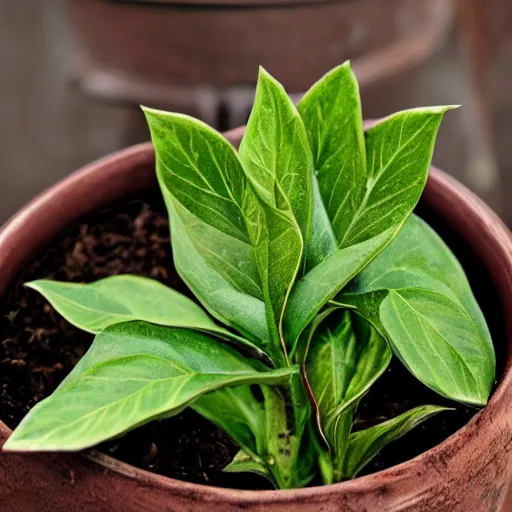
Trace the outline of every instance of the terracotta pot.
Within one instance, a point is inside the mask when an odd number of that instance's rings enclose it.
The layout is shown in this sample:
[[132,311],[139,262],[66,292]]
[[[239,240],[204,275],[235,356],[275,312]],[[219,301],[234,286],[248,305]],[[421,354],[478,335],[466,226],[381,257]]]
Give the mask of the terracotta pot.
[[[0,510],[8,512],[81,512],[88,509],[97,512],[223,512],[247,510],[255,512],[416,511],[435,512],[488,512],[500,510],[512,473],[512,242],[508,231],[494,214],[467,189],[439,170],[432,169],[421,203],[421,211],[427,218],[436,220],[434,224],[451,233],[450,244],[458,241],[464,245],[466,254],[477,255],[479,262],[472,271],[489,277],[486,281],[490,302],[496,294],[498,324],[504,327],[498,359],[505,374],[486,408],[480,412],[464,427],[435,448],[407,462],[383,471],[340,484],[289,491],[236,491],[186,483],[142,471],[93,451],[87,454],[0,454]],[[153,149],[150,144],[142,144],[120,152],[88,166],[47,191],[14,217],[5,227],[0,236],[0,294],[25,264],[66,226],[78,219],[122,198],[155,186]],[[237,129],[226,136],[236,145],[244,129]],[[0,446],[9,434],[9,430],[0,422]]]
[[236,126],[244,122],[252,100],[257,68],[261,65],[277,76],[290,93],[301,93],[331,68],[350,58],[362,85],[391,74],[426,58],[442,43],[452,21],[453,0],[346,0],[342,1],[314,0],[174,0],[147,1],[67,0],[67,10],[72,29],[78,40],[81,55],[76,64],[75,77],[81,88],[87,92],[109,100],[157,104],[170,110],[185,111],[216,125],[219,117],[229,118],[225,125]]

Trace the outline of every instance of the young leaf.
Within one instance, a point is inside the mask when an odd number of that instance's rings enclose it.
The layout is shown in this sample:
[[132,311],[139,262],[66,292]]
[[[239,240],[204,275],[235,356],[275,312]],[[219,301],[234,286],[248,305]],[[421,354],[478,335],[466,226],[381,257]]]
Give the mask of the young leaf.
[[439,413],[449,409],[442,407],[429,405],[415,408],[397,417],[364,430],[352,433],[350,437],[348,449],[346,454],[344,474],[346,479],[353,478],[360,472],[362,468],[372,460],[387,444],[400,438],[428,419]]
[[190,239],[203,259],[229,282],[236,290],[257,298],[262,298],[262,292],[252,244],[247,229],[242,205],[248,183],[234,148],[218,133],[203,123],[188,116],[144,108],[156,153],[157,161],[156,168],[161,189],[167,204],[171,202]]
[[293,103],[282,86],[269,74],[264,69],[260,68],[254,104],[239,151],[240,157],[244,170],[255,188],[257,194],[263,201],[274,209],[285,210],[291,209],[305,241],[309,240],[313,208],[313,191],[312,187],[313,161],[304,125]]
[[207,335],[186,329],[163,327],[141,322],[130,322],[112,326],[98,334],[90,350],[53,394],[35,406],[18,427],[3,447],[8,451],[75,451],[95,445],[157,418],[168,417],[178,413],[200,396],[225,386],[259,383],[274,384],[288,379],[297,369],[291,368],[267,371],[259,371],[237,352]]
[[231,463],[223,469],[224,472],[233,473],[249,472],[257,474],[264,477],[276,488],[278,488],[271,474],[265,466],[265,465],[259,462],[242,450],[236,454],[236,455]]
[[313,335],[306,365],[307,376],[319,415],[320,427],[330,448],[335,479],[338,479],[342,471],[348,436],[352,425],[352,414],[354,407],[371,386],[386,369],[391,359],[391,352],[385,340],[371,327],[348,311],[337,310],[327,317]]
[[283,311],[292,285],[301,266],[304,246],[310,237],[313,208],[312,184],[313,162],[304,125],[293,104],[281,85],[260,67],[254,105],[239,150],[240,159],[244,170],[262,204],[254,197],[248,195],[245,202],[246,216],[254,221],[248,224],[256,254],[269,320],[269,325],[274,338],[284,344],[281,327]]
[[337,297],[336,302],[353,307],[374,325],[388,341],[396,354],[419,380],[444,396],[461,402],[483,406],[487,401],[495,376],[495,356],[491,338],[484,318],[473,296],[468,282],[460,265],[451,252],[437,234],[416,216],[412,216],[390,246],[386,249],[351,282],[344,293]]
[[[337,189],[336,197],[340,196],[356,202],[346,212],[344,205],[335,208],[349,216],[343,218],[342,226],[336,234],[340,250],[332,254],[298,281],[291,294],[284,320],[286,336],[293,350],[302,331],[326,302],[336,294],[394,238],[414,208],[425,185],[438,129],[445,111],[452,107],[433,107],[400,112],[387,118],[369,130],[366,135],[366,180],[344,180],[340,178],[339,186],[347,189],[345,194]],[[335,87],[336,81],[332,77],[325,82],[319,82],[312,88],[321,87],[323,91],[319,100],[332,97],[326,93],[329,87]],[[310,137],[313,154],[320,154],[323,150],[323,137]],[[323,194],[320,186],[320,192],[325,205],[329,204],[331,194]],[[312,130],[307,121],[316,123],[314,115],[305,119],[307,129]],[[326,172],[329,177],[334,172],[330,162]],[[347,70],[340,67],[337,73],[344,74]],[[349,160],[353,155],[347,154],[344,159]],[[331,224],[336,220],[330,216]],[[359,145],[354,151],[360,151]],[[316,95],[312,91],[311,98]]]
[[367,181],[366,155],[361,106],[358,85],[349,63],[346,63],[332,70],[311,87],[298,104],[298,110],[305,124],[313,153],[315,170],[320,192],[335,237],[342,242],[346,234],[347,229],[364,197]]
[[243,338],[215,324],[207,314],[194,302],[176,291],[154,280],[131,275],[120,275],[102,279],[90,284],[82,284],[43,280],[29,282],[24,285],[41,293],[59,313],[71,323],[79,328],[92,333],[98,333],[111,325],[134,320],[140,320],[165,326],[190,328],[213,333],[225,339],[233,340],[259,352],[257,347]]

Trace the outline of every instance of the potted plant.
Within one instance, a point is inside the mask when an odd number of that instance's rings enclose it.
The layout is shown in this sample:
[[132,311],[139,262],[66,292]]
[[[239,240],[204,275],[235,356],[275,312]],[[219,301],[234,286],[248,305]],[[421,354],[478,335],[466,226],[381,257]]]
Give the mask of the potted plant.
[[[247,127],[228,136],[236,144],[243,133],[238,152],[223,137],[205,124],[186,116],[144,108],[155,146],[158,181],[169,213],[175,269],[201,305],[152,279],[120,274],[87,284],[38,280],[26,284],[41,293],[63,317],[81,329],[97,335],[91,347],[55,391],[30,411],[2,447],[4,452],[75,452],[118,437],[154,420],[164,420],[191,408],[229,435],[240,450],[223,471],[230,473],[253,472],[265,478],[276,491],[233,491],[172,481],[113,461],[95,453],[87,458],[6,454],[3,503],[22,503],[25,510],[55,501],[64,510],[76,510],[91,502],[99,510],[242,510],[466,510],[496,510],[503,501],[512,470],[508,451],[512,442],[510,374],[506,374],[486,408],[447,441],[408,462],[376,474],[353,480],[385,446],[452,408],[486,406],[495,382],[495,351],[489,328],[459,262],[439,235],[413,213],[426,183],[437,130],[448,107],[421,108],[397,113],[364,131],[357,82],[347,62],[327,74],[308,91],[296,109],[279,82],[261,69],[253,109]],[[477,251],[495,280],[486,297],[495,312],[510,306],[511,239],[498,220],[462,189],[440,174],[434,174],[423,216],[441,219],[463,243]],[[79,195],[89,202],[89,191],[100,190],[93,208],[147,186],[151,151],[143,146],[90,169]],[[432,391],[433,403],[422,403],[385,419],[364,413],[365,402],[389,369],[394,354],[396,365]],[[39,201],[4,232],[0,247],[4,252],[6,283],[25,259],[12,251],[14,239],[27,255],[43,240],[20,239],[19,225],[25,221],[37,226]],[[41,490],[64,477],[68,478],[73,493],[41,498]],[[504,363],[503,314],[493,324],[496,348]],[[29,494],[13,493],[20,469],[31,477]],[[72,180],[41,200],[45,208],[75,185]],[[500,291],[502,303],[493,303],[494,287]],[[87,201],[74,215],[92,210]],[[54,225],[38,236],[46,240]]]

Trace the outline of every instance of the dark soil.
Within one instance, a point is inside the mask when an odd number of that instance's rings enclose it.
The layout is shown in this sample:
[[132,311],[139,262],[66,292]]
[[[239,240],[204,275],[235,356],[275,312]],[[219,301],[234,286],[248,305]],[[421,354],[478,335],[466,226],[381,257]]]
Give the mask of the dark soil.
[[[95,216],[66,232],[45,249],[24,271],[6,293],[0,306],[0,418],[13,429],[34,404],[50,394],[70,371],[92,342],[92,335],[76,329],[59,316],[39,294],[23,287],[23,283],[34,279],[47,278],[78,282],[89,282],[115,274],[130,273],[151,277],[190,295],[186,287],[173,269],[165,207],[157,196],[150,195],[142,199],[126,201]],[[266,482],[255,475],[226,475],[221,470],[237,452],[237,446],[213,425],[189,409],[178,416],[161,422],[153,422],[128,434],[121,439],[103,445],[99,449],[119,459],[151,471],[187,481],[228,487],[251,488],[267,488]],[[358,421],[360,426],[373,424],[396,415],[412,407],[429,403],[454,406],[426,388],[413,378],[396,360],[360,406]],[[439,415],[383,451],[365,471],[372,472],[404,461],[436,445],[464,425],[477,410],[455,404],[456,410]],[[486,298],[482,303],[495,339],[503,340],[500,309],[496,307],[497,301],[484,272],[471,252],[460,245],[454,248],[464,264],[477,269],[478,282],[472,283],[478,298]],[[446,240],[450,240],[450,233],[444,233]]]

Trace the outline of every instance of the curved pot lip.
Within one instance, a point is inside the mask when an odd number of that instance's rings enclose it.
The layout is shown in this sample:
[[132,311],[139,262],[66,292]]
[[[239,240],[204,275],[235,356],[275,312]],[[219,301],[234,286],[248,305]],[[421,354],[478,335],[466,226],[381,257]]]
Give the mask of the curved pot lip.
[[[441,452],[454,451],[464,443],[464,438],[476,435],[484,418],[493,416],[500,408],[500,403],[508,396],[512,396],[512,357],[509,340],[512,335],[512,319],[505,318],[509,343],[508,358],[504,375],[486,407],[479,412],[464,426],[438,445],[412,459],[390,468],[345,482],[330,485],[288,490],[271,490],[261,491],[226,489],[180,481],[140,469],[93,450],[80,455],[83,459],[130,478],[135,478],[155,487],[184,495],[202,495],[214,499],[221,499],[226,502],[265,503],[287,502],[349,491],[361,492],[404,478],[411,472],[415,473],[421,463]],[[34,218],[45,217],[59,196],[79,196],[78,190],[86,183],[97,183],[111,179],[122,179],[126,171],[136,166],[147,166],[154,163],[154,154],[152,144],[147,142],[121,150],[80,169],[39,195],[10,219],[0,231],[0,267],[5,265],[4,258],[13,259],[13,241]],[[490,208],[459,182],[439,169],[432,167],[429,177],[429,185],[423,194],[432,195],[428,200],[435,200],[434,195],[440,194],[439,201],[462,202],[464,214],[474,219],[469,229],[481,231],[494,261],[501,262],[500,277],[493,275],[493,281],[499,292],[504,309],[512,306],[512,238],[508,229]],[[93,189],[101,198],[96,197],[82,208],[84,215],[113,201],[111,189],[105,187]],[[139,191],[153,186],[157,183],[152,170],[152,177],[139,173],[141,177],[133,180],[119,197],[126,196],[128,190]],[[244,131],[244,126],[225,133],[226,138],[236,145]],[[0,432],[7,436],[11,432],[0,420]],[[436,192],[429,193],[429,187]],[[0,290],[3,284],[0,279]]]
[[[132,3],[139,7],[144,6],[177,7],[188,7],[198,9],[202,7],[211,8],[230,8],[234,9],[253,8],[265,8],[274,6],[278,7],[282,6],[289,7],[312,4],[330,3],[337,0],[136,0]],[[340,0],[346,2],[352,0]]]

